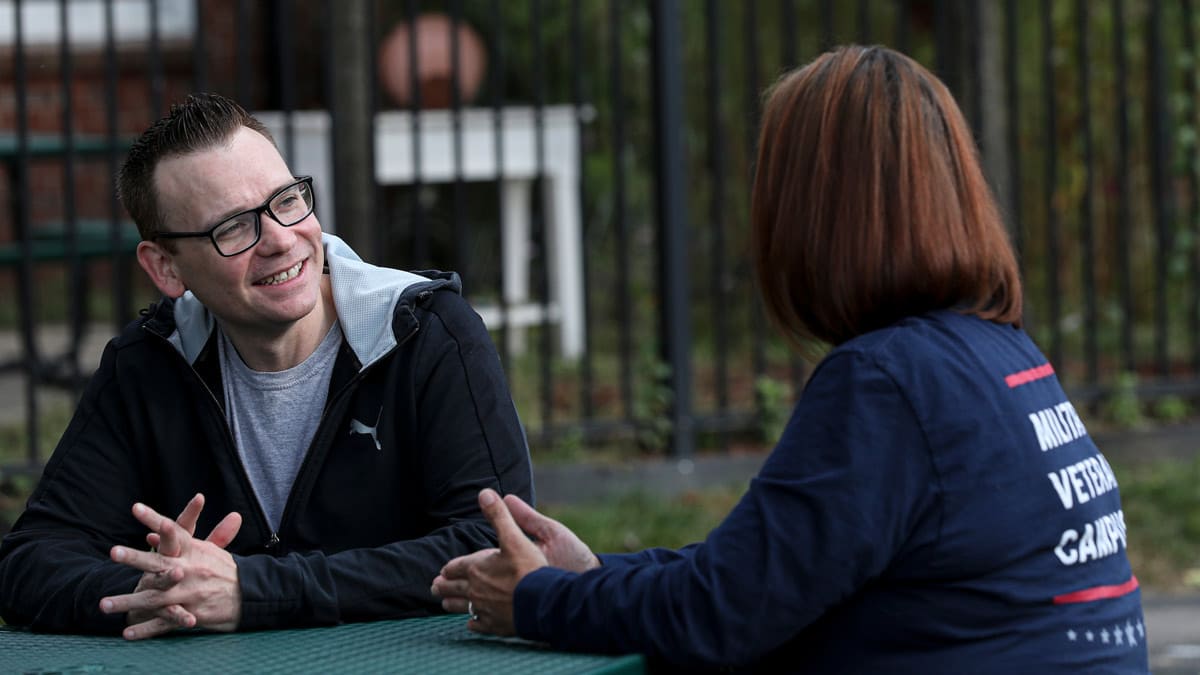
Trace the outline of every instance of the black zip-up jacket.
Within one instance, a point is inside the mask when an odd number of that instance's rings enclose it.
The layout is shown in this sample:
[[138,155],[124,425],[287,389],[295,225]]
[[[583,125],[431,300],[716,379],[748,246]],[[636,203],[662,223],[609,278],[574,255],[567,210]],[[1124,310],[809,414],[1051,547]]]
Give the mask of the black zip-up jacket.
[[457,274],[411,273],[367,266],[338,238],[325,235],[326,258],[344,338],[335,366],[321,422],[293,485],[277,532],[269,527],[235,447],[225,416],[215,330],[211,315],[191,296],[157,302],[109,344],[24,513],[0,545],[0,614],[7,622],[49,631],[118,633],[126,617],[101,614],[100,598],[133,591],[142,572],[110,561],[108,551],[115,544],[144,549],[146,529],[130,513],[136,501],[174,518],[197,491],[207,500],[196,533],[203,538],[227,512],[241,512],[245,524],[228,548],[237,562],[242,601],[240,629],[312,625],[423,615],[440,610],[429,589],[442,564],[454,557],[494,545],[495,535],[478,509],[476,497],[483,486],[533,499],[528,449],[493,345],[481,321],[460,296]]

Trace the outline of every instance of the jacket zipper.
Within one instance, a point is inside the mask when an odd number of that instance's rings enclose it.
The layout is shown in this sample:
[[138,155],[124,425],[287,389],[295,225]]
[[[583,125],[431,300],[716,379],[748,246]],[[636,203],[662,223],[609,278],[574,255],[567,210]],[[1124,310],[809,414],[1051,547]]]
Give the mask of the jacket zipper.
[[[271,551],[280,545],[281,539],[277,531],[272,529],[248,476],[244,463],[239,455],[226,418],[222,413],[220,417],[227,447],[239,467],[242,487],[245,492],[250,495],[263,530],[269,532],[269,537],[263,544],[264,550]],[[351,390],[374,364],[356,373],[325,405],[317,430],[293,482],[293,486],[297,485],[305,475],[311,463],[310,459],[324,429],[328,417],[328,413],[347,391]],[[289,495],[280,519],[279,531],[285,530],[295,509],[293,505],[293,490]],[[218,412],[222,407],[211,389],[191,364],[187,363]],[[414,326],[412,330],[396,343],[392,350],[373,363],[377,363],[404,344],[418,332],[420,326]],[[165,337],[146,327],[144,323],[141,328],[147,332],[168,343],[168,347],[181,358],[184,358]],[[433,291],[422,291],[417,294],[417,302],[422,301],[432,295]]]
[[[309,470],[317,445],[322,439],[322,434],[328,432],[325,428],[330,413],[347,393],[355,388],[368,371],[410,339],[418,332],[418,327],[414,327],[411,331],[398,341],[390,351],[365,368],[361,369],[341,388],[332,394],[324,407],[316,432],[293,482],[293,488],[300,483]],[[280,530],[285,531],[295,509],[293,496],[297,492],[293,489],[289,494],[280,521]],[[418,302],[428,296],[433,291],[425,291],[417,295]]]
[[[262,545],[264,549],[270,551],[279,545],[280,539],[277,532],[272,529],[248,476],[248,472],[239,454],[226,418],[224,414],[218,414],[224,434],[226,449],[232,456],[234,461],[240,470],[241,485],[244,492],[250,496],[250,502],[254,505],[262,531],[270,533],[267,539]],[[215,411],[220,413],[222,408],[214,393],[205,381],[190,363],[185,360],[186,365],[191,369],[197,380],[208,395]],[[182,359],[183,357],[168,340],[161,335],[143,325],[142,329],[167,343],[170,350]]]

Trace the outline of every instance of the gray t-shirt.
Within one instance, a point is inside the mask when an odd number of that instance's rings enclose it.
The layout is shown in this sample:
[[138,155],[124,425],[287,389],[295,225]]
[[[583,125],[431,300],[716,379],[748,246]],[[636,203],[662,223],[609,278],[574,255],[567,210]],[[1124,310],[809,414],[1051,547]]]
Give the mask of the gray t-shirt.
[[250,369],[242,360],[229,338],[222,331],[220,342],[220,366],[222,370],[227,419],[247,474],[272,529],[278,530],[285,505],[295,478],[318,426],[327,397],[333,367],[342,339],[342,332],[336,320],[328,333],[314,352],[298,366],[279,372],[261,372]]

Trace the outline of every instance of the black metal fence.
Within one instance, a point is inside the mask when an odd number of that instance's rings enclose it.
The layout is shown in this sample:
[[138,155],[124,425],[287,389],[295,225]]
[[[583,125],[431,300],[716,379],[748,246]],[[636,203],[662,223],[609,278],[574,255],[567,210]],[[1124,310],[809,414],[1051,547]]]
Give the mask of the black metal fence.
[[[854,2],[787,0],[462,0],[382,2],[363,0],[0,0],[0,111],[0,147],[10,209],[0,224],[0,258],[13,272],[7,323],[23,340],[9,367],[25,374],[27,447],[9,462],[39,464],[37,390],[48,385],[78,389],[88,372],[80,342],[94,319],[120,326],[153,293],[132,263],[132,242],[110,184],[128,140],[191,89],[232,95],[267,121],[294,170],[317,176],[320,219],[374,263],[405,268],[452,268],[462,273],[466,294],[493,330],[533,445],[570,450],[613,441],[686,457],[697,447],[727,448],[749,439],[771,439],[810,367],[770,335],[752,286],[746,253],[748,198],[761,93],[778,75],[835,43],[887,43],[931,66],[951,85],[976,131],[985,165],[1009,221],[1027,282],[1027,325],[1079,402],[1101,412],[1110,401],[1154,402],[1163,416],[1184,414],[1200,387],[1200,282],[1195,17],[1190,0],[861,0]],[[36,337],[57,321],[70,327],[64,355],[41,354]]]

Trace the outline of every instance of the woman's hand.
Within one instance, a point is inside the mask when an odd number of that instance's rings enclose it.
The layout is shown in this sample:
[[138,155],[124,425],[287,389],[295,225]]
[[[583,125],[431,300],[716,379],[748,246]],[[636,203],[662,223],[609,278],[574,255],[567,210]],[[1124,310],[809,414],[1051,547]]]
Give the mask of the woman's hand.
[[499,548],[485,550],[451,560],[433,582],[432,593],[443,600],[443,608],[451,612],[465,612],[472,615],[467,627],[472,630],[500,635],[513,635],[513,594],[518,583],[530,572],[542,566],[551,565],[580,573],[600,565],[599,561],[586,544],[562,524],[539,513],[514,494],[501,499],[492,489],[484,489],[479,496],[479,505],[498,535]]

